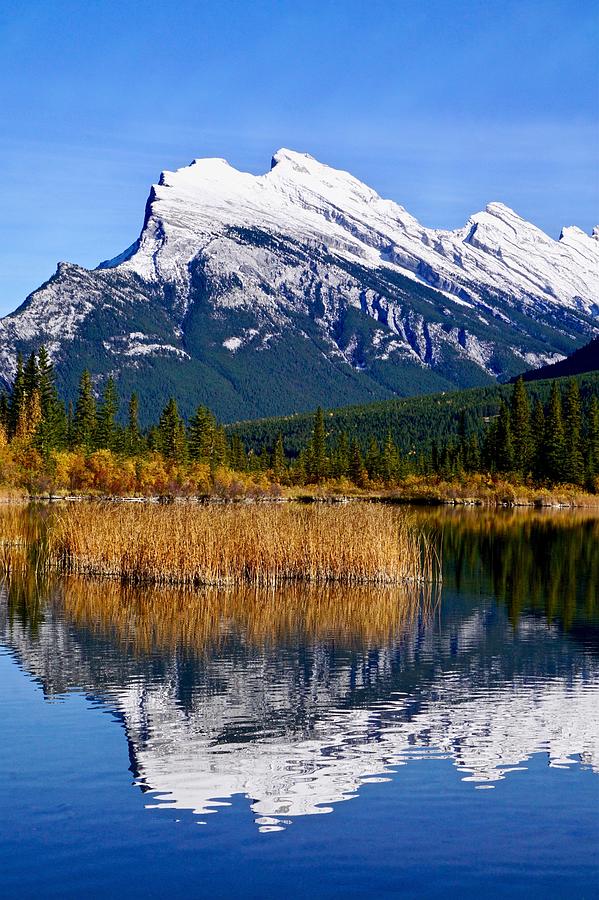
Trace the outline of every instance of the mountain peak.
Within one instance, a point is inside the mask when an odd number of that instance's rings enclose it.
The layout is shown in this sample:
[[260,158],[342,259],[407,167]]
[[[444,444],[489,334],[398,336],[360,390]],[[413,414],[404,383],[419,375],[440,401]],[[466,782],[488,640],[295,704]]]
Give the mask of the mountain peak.
[[[470,233],[467,239],[470,244],[488,252],[492,252],[495,257],[503,257],[508,249],[511,254],[521,254],[525,245],[529,248],[523,255],[524,270],[528,269],[532,262],[529,255],[531,251],[536,252],[542,257],[553,256],[559,244],[534,224],[526,220],[506,204],[495,201],[486,205],[485,210],[472,216],[468,224],[477,226]],[[539,262],[544,267],[540,258]]]
[[495,215],[501,218],[506,217],[512,217],[521,218],[512,208],[499,201],[492,201],[485,206],[485,211],[492,215]]
[[287,163],[294,167],[305,165],[306,162],[316,163],[319,167],[324,167],[324,164],[320,163],[309,153],[296,151],[286,148],[281,148],[273,154],[271,162],[271,171],[278,165]]
[[110,263],[154,281],[175,281],[181,285],[189,283],[189,267],[200,252],[232,229],[253,230],[327,247],[331,253],[364,266],[393,268],[403,276],[427,283],[461,299],[481,296],[489,292],[498,296],[535,298],[595,314],[599,292],[598,240],[576,235],[574,229],[566,229],[561,241],[556,241],[505,204],[495,200],[470,218],[465,228],[450,231],[427,229],[395,202],[383,199],[372,189],[349,173],[321,163],[308,153],[283,147],[273,154],[270,171],[260,176],[237,170],[223,158],[197,158],[188,166],[162,173],[159,184],[151,190],[143,231],[137,244]]
[[486,205],[483,213],[475,214],[478,216],[489,216],[497,223],[501,223],[508,226],[518,228],[522,226],[526,227],[537,228],[522,217],[513,209],[504,203],[497,201],[492,201]]
[[165,171],[150,191],[141,235],[127,250],[93,270],[65,264],[13,314],[0,322],[0,383],[14,371],[16,356],[44,343],[50,347],[62,379],[77,378],[76,356],[93,359],[97,375],[113,372],[140,391],[147,404],[166,397],[178,383],[187,385],[183,402],[208,404],[222,417],[242,418],[295,411],[302,408],[485,383],[554,358],[599,332],[599,240],[574,229],[565,229],[561,242],[552,239],[504,204],[494,201],[455,231],[426,228],[398,204],[381,196],[349,173],[321,163],[307,153],[281,148],[274,154],[271,169],[260,176],[238,170],[222,158],[200,158],[174,171]]
[[188,164],[172,171],[166,169],[161,173],[158,183],[158,187],[172,187],[181,183],[192,184],[196,181],[200,182],[205,179],[229,177],[233,174],[239,174],[225,158],[206,157],[204,158],[195,158]]

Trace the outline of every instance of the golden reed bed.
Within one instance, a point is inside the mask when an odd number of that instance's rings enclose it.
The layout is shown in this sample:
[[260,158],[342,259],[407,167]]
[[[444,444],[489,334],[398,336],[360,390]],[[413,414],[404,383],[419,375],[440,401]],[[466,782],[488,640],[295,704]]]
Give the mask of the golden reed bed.
[[23,511],[4,514],[0,520],[0,566],[6,575],[18,554],[29,554],[39,545],[34,564],[69,573],[117,578],[127,583],[180,585],[275,584],[289,581],[386,584],[430,582],[440,575],[433,545],[405,511],[379,505],[359,504],[343,506],[262,505],[234,506],[188,504],[160,505],[105,503],[66,504],[36,515]]

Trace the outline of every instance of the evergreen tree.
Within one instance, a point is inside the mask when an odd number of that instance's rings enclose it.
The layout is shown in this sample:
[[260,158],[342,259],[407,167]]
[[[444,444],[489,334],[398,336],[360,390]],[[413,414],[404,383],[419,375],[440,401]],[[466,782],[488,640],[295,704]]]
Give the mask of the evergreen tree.
[[90,372],[86,368],[81,375],[73,420],[73,444],[88,451],[92,451],[96,424],[96,402],[94,397]]
[[267,472],[271,467],[271,455],[266,444],[264,444],[260,452],[257,456],[258,467],[258,471]]
[[157,432],[158,449],[169,460],[180,462],[186,458],[187,452],[187,443],[184,423],[179,414],[176,401],[172,397],[162,412],[159,421]]
[[116,418],[118,410],[118,397],[115,384],[113,378],[109,377],[104,388],[101,401],[98,407],[96,417],[96,426],[94,436],[95,447],[99,449],[106,449],[115,450],[117,443],[117,427]]
[[521,376],[516,382],[512,393],[510,414],[513,446],[513,469],[520,474],[526,476],[530,470],[532,462],[532,446],[531,435],[530,404],[524,380]]
[[452,478],[455,474],[456,468],[455,464],[456,460],[456,445],[453,437],[450,437],[444,447],[442,448],[439,459],[440,465],[440,474],[446,478]]
[[298,456],[294,474],[296,483],[300,485],[306,484],[308,476],[308,467],[307,452],[305,448],[302,448],[299,453]]
[[367,475],[361,451],[358,442],[354,439],[352,442],[350,450],[350,458],[349,475],[351,479],[359,488],[365,485]]
[[[465,468],[465,463],[466,445],[465,438],[463,438],[454,446],[454,452],[453,473],[459,475],[463,475]],[[420,474],[424,474],[424,465],[423,463],[419,465],[419,470]]]
[[41,410],[41,420],[36,433],[35,442],[36,447],[45,455],[52,449],[61,449],[65,446],[67,439],[67,423],[64,405],[60,399],[56,388],[54,368],[45,346],[41,345],[38,356],[38,380]]
[[370,442],[365,461],[365,466],[369,476],[372,480],[376,480],[380,477],[381,471],[381,455],[378,443],[374,437],[373,437]]
[[275,479],[280,480],[285,472],[286,464],[285,452],[282,433],[279,431],[275,444],[272,459],[272,468]]
[[66,417],[66,440],[68,448],[73,448],[75,445],[74,413],[73,403],[69,400]]
[[595,480],[599,473],[599,401],[597,396],[593,396],[590,402],[588,414],[587,445],[587,483],[590,490],[595,490]]
[[158,426],[157,424],[150,426],[147,432],[146,439],[147,446],[149,451],[154,452],[160,452],[160,438]]
[[37,361],[35,352],[32,352],[28,358],[24,368],[24,391],[26,395],[30,397],[35,391],[39,389],[39,375]]
[[544,408],[539,398],[536,398],[533,407],[531,418],[532,461],[532,470],[535,478],[539,479],[545,477],[545,441],[546,425]]
[[497,471],[504,473],[512,472],[514,465],[514,450],[511,421],[510,412],[506,404],[502,400],[500,407],[497,423],[496,440],[496,457],[495,461]]
[[37,370],[38,372],[38,384],[42,406],[46,407],[56,399],[57,395],[55,385],[55,380],[54,369],[47,350],[45,346],[41,345],[38,352]]
[[481,455],[477,433],[473,433],[468,440],[466,447],[466,451],[464,463],[465,467],[468,472],[475,473],[481,471]]
[[236,471],[243,472],[247,470],[247,456],[245,448],[241,440],[238,435],[234,434],[231,440],[230,459],[232,468]]
[[199,406],[193,416],[189,424],[189,431],[188,433],[190,457],[195,461],[211,463],[212,458],[216,433],[216,421],[213,415],[209,409],[203,406]]
[[553,381],[546,417],[545,440],[545,450],[542,468],[542,475],[553,482],[558,482],[563,479],[565,468],[565,441],[561,394],[556,381]]
[[349,473],[350,457],[350,447],[349,438],[346,430],[343,430],[339,436],[335,448],[331,461],[332,471],[336,478],[347,477]]
[[318,407],[315,416],[311,445],[310,462],[310,474],[314,480],[318,482],[324,479],[327,474],[328,465],[324,414],[322,408]]
[[575,379],[570,379],[566,392],[564,414],[564,432],[565,441],[564,476],[567,481],[573,484],[582,485],[584,478],[584,461],[582,449],[582,412],[579,385]]
[[591,399],[589,410],[588,421],[589,425],[588,432],[588,437],[589,445],[595,459],[598,473],[599,471],[599,399],[595,394]]
[[435,440],[433,440],[431,446],[431,465],[432,469],[435,474],[440,474],[440,459],[438,442]]
[[261,471],[262,462],[261,461],[261,454],[256,452],[252,449],[250,449],[247,455],[247,471],[256,473]]
[[400,466],[398,452],[390,431],[389,431],[386,438],[381,456],[381,476],[385,484],[392,484],[398,479]]
[[459,471],[463,471],[467,454],[467,445],[468,441],[467,437],[468,431],[465,411],[461,411],[459,417],[458,432],[459,442],[456,460],[456,469]]
[[139,454],[142,448],[142,439],[139,421],[139,403],[137,393],[132,393],[129,399],[127,425],[125,437],[125,442],[127,453],[131,455],[135,455]]
[[[211,461],[211,468],[213,471],[228,464],[228,447],[225,430],[222,426],[216,426],[214,433]],[[265,447],[265,451],[268,461],[266,468],[268,468],[270,463],[270,457]]]

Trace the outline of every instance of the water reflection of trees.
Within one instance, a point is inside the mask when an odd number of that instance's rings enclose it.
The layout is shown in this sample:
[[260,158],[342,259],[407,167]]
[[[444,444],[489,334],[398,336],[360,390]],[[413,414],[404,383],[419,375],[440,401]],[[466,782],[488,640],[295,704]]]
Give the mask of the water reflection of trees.
[[506,606],[511,621],[515,626],[522,613],[539,612],[550,622],[556,622],[568,630],[583,624],[596,626],[599,615],[599,518],[597,514],[563,512],[479,512],[455,514],[441,511],[427,516],[428,525],[434,525],[441,535],[445,588],[460,592],[492,594],[494,598]]
[[9,505],[0,508],[0,589],[3,585],[8,595],[8,610],[10,619],[18,621],[35,635],[43,618],[43,610],[50,585],[46,564],[48,539],[51,526],[51,511],[47,505]]

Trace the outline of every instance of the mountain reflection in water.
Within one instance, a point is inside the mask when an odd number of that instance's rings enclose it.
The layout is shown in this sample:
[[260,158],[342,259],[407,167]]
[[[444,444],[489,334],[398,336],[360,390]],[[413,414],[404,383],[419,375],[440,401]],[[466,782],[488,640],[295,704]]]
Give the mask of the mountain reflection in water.
[[416,594],[405,588],[295,586],[277,590],[243,589],[189,592],[127,588],[115,583],[67,579],[48,584],[14,578],[5,588],[0,608],[0,640],[50,696],[81,690],[111,708],[125,727],[135,781],[148,795],[148,805],[188,810],[201,819],[240,794],[246,797],[261,831],[280,830],[301,815],[331,812],[335,803],[355,797],[362,784],[387,778],[415,758],[451,758],[469,789],[493,786],[542,750],[552,767],[580,764],[599,774],[599,520],[593,516],[545,513],[505,514],[440,510],[416,513],[442,544],[444,579],[440,593]]

